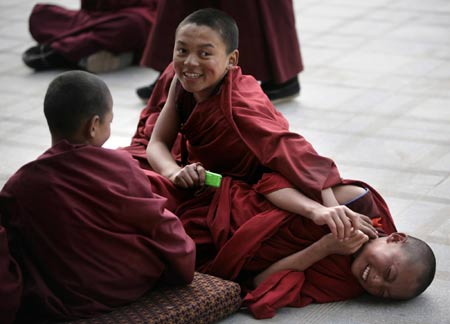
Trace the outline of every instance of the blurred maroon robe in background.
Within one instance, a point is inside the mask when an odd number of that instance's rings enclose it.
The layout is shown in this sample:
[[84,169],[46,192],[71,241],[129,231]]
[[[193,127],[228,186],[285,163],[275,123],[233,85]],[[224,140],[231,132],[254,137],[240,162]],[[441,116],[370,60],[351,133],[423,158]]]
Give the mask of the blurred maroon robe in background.
[[176,29],[179,23],[187,16],[198,9],[212,7],[224,11],[236,20],[239,30],[239,49],[240,53],[239,64],[242,68],[244,73],[253,75],[256,79],[263,82],[270,81],[277,83],[282,83],[291,79],[303,70],[299,41],[296,33],[294,10],[292,0],[279,0],[275,1],[259,0],[159,0],[156,20],[147,40],[145,49],[142,57],[141,64],[161,72],[171,63]]
[[46,4],[39,4],[35,5],[29,19],[30,33],[39,44],[48,44],[70,61],[75,62],[98,51],[105,50],[116,54],[128,52],[135,52],[140,56],[156,16],[157,0],[81,0],[81,10],[70,10],[56,5]]

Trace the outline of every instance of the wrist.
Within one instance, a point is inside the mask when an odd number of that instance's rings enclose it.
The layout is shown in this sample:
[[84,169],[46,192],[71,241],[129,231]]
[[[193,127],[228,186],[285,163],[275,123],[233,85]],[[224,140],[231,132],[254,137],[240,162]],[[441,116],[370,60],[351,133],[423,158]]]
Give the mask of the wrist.
[[166,170],[163,172],[161,172],[162,175],[168,179],[172,181],[173,181],[176,174],[182,169],[178,167],[176,168]]
[[[309,206],[306,210],[305,217],[317,224],[317,222],[320,215],[321,215],[321,211],[320,211],[323,207],[324,206],[317,204],[319,205]],[[322,224],[318,224],[319,225],[324,225]]]
[[317,250],[317,251],[322,257],[322,258],[326,257],[332,254],[334,254],[334,246],[331,240],[329,240],[330,235],[332,235],[333,234],[329,234],[325,235],[319,240],[314,243],[318,245]]

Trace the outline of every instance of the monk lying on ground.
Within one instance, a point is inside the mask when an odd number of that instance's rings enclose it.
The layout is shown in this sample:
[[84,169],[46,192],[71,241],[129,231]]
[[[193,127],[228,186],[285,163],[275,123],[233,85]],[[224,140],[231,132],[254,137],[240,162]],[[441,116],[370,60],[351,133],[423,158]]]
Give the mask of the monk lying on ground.
[[[276,110],[253,77],[242,74],[238,65],[238,29],[233,19],[219,10],[205,9],[195,12],[184,19],[177,28],[172,62],[161,76],[146,107],[142,112],[137,131],[128,149],[152,180],[153,189],[169,198],[170,205],[182,221],[187,232],[197,244],[197,270],[241,282],[248,291],[246,303],[257,318],[273,316],[276,309],[287,305],[302,306],[315,302],[331,302],[355,297],[366,291],[387,297],[412,297],[424,289],[432,280],[434,273],[434,256],[425,243],[420,243],[431,255],[424,266],[416,267],[413,261],[406,258],[406,249],[400,249],[400,255],[383,259],[384,269],[377,259],[395,247],[412,246],[414,241],[403,234],[394,234],[396,229],[388,208],[382,197],[370,186],[360,181],[342,179],[334,161],[318,154],[311,144],[301,135],[290,131],[287,120]],[[369,238],[373,240],[365,246],[382,246],[373,257],[352,263],[352,253],[360,249]],[[217,189],[205,187],[205,169],[224,175],[221,186]],[[382,272],[387,281],[373,290],[372,285]],[[417,279],[422,270],[430,274],[427,280]],[[415,279],[424,283],[416,285]]]
[[52,147],[34,161],[27,164],[9,179],[0,194],[0,210],[2,224],[7,230],[11,253],[20,265],[23,275],[23,298],[17,321],[28,323],[43,319],[64,320],[90,316],[136,300],[160,282],[171,284],[187,284],[193,280],[195,260],[195,244],[187,235],[179,219],[165,208],[166,199],[153,193],[149,181],[136,162],[127,152],[106,149],[101,147],[110,135],[110,126],[113,116],[112,97],[105,83],[94,75],[80,71],[72,71],[61,74],[50,83],[44,100],[44,111],[52,137]]

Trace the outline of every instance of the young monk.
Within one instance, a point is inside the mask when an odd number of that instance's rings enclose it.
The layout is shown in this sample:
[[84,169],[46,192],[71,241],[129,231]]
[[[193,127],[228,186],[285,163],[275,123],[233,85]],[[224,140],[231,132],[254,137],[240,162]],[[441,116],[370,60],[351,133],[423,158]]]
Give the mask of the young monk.
[[[262,92],[257,82],[252,77],[241,75],[237,66],[239,54],[237,47],[238,31],[235,22],[223,12],[211,9],[197,11],[182,21],[177,29],[173,60],[173,69],[170,65],[167,71],[176,70],[167,100],[159,117],[147,148],[147,156],[152,169],[166,177],[176,185],[183,188],[197,187],[204,184],[205,168],[251,183],[256,181],[266,169],[274,170],[288,178],[304,193],[314,199],[329,204],[338,205],[330,187],[342,183],[339,174],[333,161],[317,154],[311,145],[301,136],[290,132],[286,121]],[[345,208],[311,208],[305,202],[298,206],[303,209],[299,214],[307,216],[317,211],[321,211],[322,215],[311,215],[312,218],[331,220],[329,224],[333,227],[346,228],[341,233],[349,233],[351,218],[357,230],[360,216]],[[179,131],[184,135],[190,164],[180,166],[172,156],[171,151]],[[182,87],[177,89],[177,78]],[[315,207],[324,207],[319,204],[314,204]],[[294,162],[291,157],[296,157]]]
[[195,260],[195,245],[187,235],[179,219],[165,208],[165,199],[153,193],[147,178],[135,161],[125,152],[101,148],[110,135],[110,126],[113,116],[111,95],[104,81],[89,73],[80,71],[71,71],[62,74],[50,83],[44,101],[44,111],[52,137],[52,147],[41,155],[38,159],[25,165],[9,179],[0,194],[0,212],[3,225],[7,231],[12,255],[16,258],[23,272],[23,301],[18,320],[28,323],[30,319],[64,320],[86,317],[135,301],[159,282],[171,284],[187,284],[193,280]]
[[[239,55],[237,44],[238,31],[233,19],[221,12],[209,8],[192,13],[180,23],[176,32],[173,60],[161,77],[147,106],[142,112],[137,131],[128,150],[139,160],[143,168],[154,170],[164,177],[154,180],[169,198],[179,204],[174,208],[190,236],[194,238],[197,248],[197,266],[200,271],[239,281],[250,290],[246,302],[257,318],[273,316],[275,309],[286,305],[303,306],[313,302],[329,302],[356,297],[365,291],[377,293],[362,284],[358,263],[352,268],[352,253],[359,249],[368,239],[387,241],[377,236],[397,232],[384,199],[372,188],[361,181],[342,180],[333,161],[319,155],[301,135],[290,132],[287,122],[269,101],[254,78],[243,75],[237,66]],[[323,247],[323,236],[327,247],[339,246],[329,242],[333,239],[345,243],[341,249],[310,253],[313,258],[308,262],[299,266],[297,261],[306,258],[293,256],[299,251],[308,251],[319,244]],[[204,188],[205,169],[220,173],[225,176],[219,189]],[[375,266],[367,266],[362,271],[367,275],[374,272]],[[433,265],[427,262],[426,269],[432,269]],[[393,237],[399,242],[403,234]],[[252,291],[253,283],[259,286]],[[345,242],[352,242],[349,249]],[[186,191],[193,192],[189,198]]]

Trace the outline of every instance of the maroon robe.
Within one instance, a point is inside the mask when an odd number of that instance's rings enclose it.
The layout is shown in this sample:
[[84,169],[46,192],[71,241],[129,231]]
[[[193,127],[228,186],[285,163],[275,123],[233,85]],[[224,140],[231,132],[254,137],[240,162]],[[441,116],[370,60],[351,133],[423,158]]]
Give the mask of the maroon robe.
[[287,122],[266,97],[253,77],[242,75],[240,69],[230,71],[224,80],[217,94],[207,100],[192,107],[189,93],[182,91],[178,94],[177,104],[182,116],[186,116],[181,132],[188,139],[184,147],[180,136],[171,151],[176,159],[180,159],[184,148],[189,162],[200,161],[206,169],[220,173],[225,176],[219,189],[207,187],[189,196],[186,190],[177,190],[172,183],[151,171],[146,159],[145,150],[156,120],[163,106],[174,70],[171,64],[162,75],[146,107],[143,111],[131,146],[127,148],[139,161],[151,179],[157,193],[161,191],[172,201],[176,201],[174,211],[180,217],[187,232],[197,244],[197,267],[201,271],[225,278],[240,281],[248,290],[246,304],[257,318],[272,317],[277,308],[288,305],[302,306],[315,302],[328,302],[352,298],[362,293],[362,288],[350,272],[351,256],[331,256],[319,262],[304,272],[285,271],[274,274],[253,291],[247,283],[257,274],[278,260],[312,244],[330,231],[326,226],[318,226],[306,219],[277,208],[264,198],[265,194],[287,187],[297,188],[316,201],[321,202],[321,190],[340,184],[352,184],[371,189],[365,200],[352,203],[350,208],[373,217],[374,224],[383,232],[388,234],[395,231],[395,226],[386,204],[380,195],[368,185],[360,181],[342,180],[333,161],[319,155],[303,137],[289,131]]
[[[215,172],[251,183],[257,181],[266,169],[278,172],[289,180],[306,195],[321,202],[321,190],[341,183],[339,172],[331,159],[319,155],[308,141],[300,135],[289,131],[288,122],[272,104],[253,77],[242,74],[239,67],[228,73],[224,79],[219,93],[193,107],[189,105],[192,94],[181,91],[178,101],[182,114],[190,115],[184,122],[180,132],[187,138],[186,148],[189,162],[200,161],[206,169]],[[172,63],[162,75],[146,108],[142,111],[137,131],[128,150],[141,159],[145,159],[145,148],[154,126],[157,117],[166,99],[167,87],[174,74]]]
[[137,164],[128,153],[86,145],[73,145],[63,141],[48,150],[36,160],[22,167],[7,183],[0,194],[0,210],[10,241],[11,252],[21,266],[24,277],[24,301],[21,314],[62,320],[90,316],[136,300],[160,281],[172,284],[184,284],[193,280],[195,257],[195,245],[186,233],[179,219],[165,208],[165,199],[152,192],[147,178]]
[[155,20],[157,0],[103,0],[99,1],[81,0],[81,10],[70,10],[56,5],[44,4],[35,5],[29,19],[29,27],[31,35],[40,44],[48,44],[70,61],[77,62],[82,58],[101,50],[105,50],[117,54],[127,52],[141,53],[145,45],[146,39]]
[[22,278],[20,268],[9,252],[7,237],[5,229],[0,224],[0,302],[0,323],[7,324],[11,323],[14,321],[16,313],[19,307],[22,288]]
[[[251,282],[254,277],[275,262],[309,246],[329,232],[328,226],[319,226],[305,218],[279,209],[270,204],[262,195],[283,188],[295,187],[276,173],[266,173],[256,185],[250,186],[242,182],[225,178],[220,188],[215,191],[181,205],[176,211],[182,220],[187,232],[195,240],[200,258],[197,262],[199,270],[213,275],[241,282],[247,293],[243,302],[256,318],[266,318],[274,316],[276,309],[285,306],[302,307],[312,303],[322,303],[346,300],[361,295],[364,291],[351,272],[352,256],[332,255],[316,263],[303,272],[288,270],[274,273],[254,290]],[[355,211],[364,213],[373,219],[381,234],[395,232],[395,225],[385,202],[375,190],[363,182],[347,180],[343,184],[353,184],[371,189],[368,194],[348,206]]]
[[194,11],[206,7],[213,7],[225,11],[236,20],[239,30],[239,49],[240,53],[239,62],[245,74],[253,75],[257,79],[264,82],[271,81],[282,83],[294,77],[303,70],[303,67],[298,37],[296,32],[294,11],[292,0],[279,0],[275,1],[257,0],[197,0],[193,1],[179,0],[159,0],[155,24],[147,40],[141,64],[162,72],[172,59],[175,31],[179,23],[187,16]]

